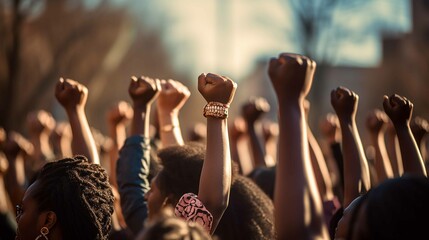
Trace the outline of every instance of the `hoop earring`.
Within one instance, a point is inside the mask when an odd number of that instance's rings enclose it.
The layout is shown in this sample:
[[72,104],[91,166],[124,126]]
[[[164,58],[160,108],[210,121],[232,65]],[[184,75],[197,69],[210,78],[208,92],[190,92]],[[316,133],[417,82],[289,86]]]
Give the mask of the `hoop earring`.
[[42,227],[40,231],[40,235],[38,236],[37,237],[35,240],[38,240],[43,237],[45,240],[49,240],[47,236],[49,233],[49,229],[46,227]]

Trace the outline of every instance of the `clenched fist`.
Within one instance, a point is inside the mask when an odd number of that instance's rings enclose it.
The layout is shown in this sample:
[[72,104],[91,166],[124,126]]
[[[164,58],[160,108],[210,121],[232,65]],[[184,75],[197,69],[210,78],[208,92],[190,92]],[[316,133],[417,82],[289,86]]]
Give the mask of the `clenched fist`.
[[76,81],[69,79],[60,78],[56,86],[55,92],[55,96],[59,103],[67,110],[77,109],[79,108],[83,109],[86,103],[88,95],[88,89],[83,85]]
[[147,77],[141,76],[143,77],[138,78],[134,76],[132,76],[128,91],[130,96],[133,100],[134,106],[142,106],[140,107],[146,106],[153,102],[157,97],[158,96],[161,89],[160,82],[158,79],[154,79]]
[[272,58],[269,63],[268,73],[275,91],[276,91],[277,97],[280,101],[287,100],[304,99],[310,90],[316,66],[316,62],[309,58],[301,55],[288,53],[281,53],[278,58]]
[[395,126],[399,124],[404,124],[409,125],[410,120],[412,115],[413,108],[413,104],[406,98],[405,97],[395,94],[389,97],[385,96],[384,95],[384,99],[383,104],[384,110],[391,120]]
[[215,74],[209,73],[208,74],[202,73],[198,78],[198,89],[201,94],[207,102],[218,102],[229,105],[232,101],[234,97],[237,86],[237,84],[233,81],[227,77]]
[[357,94],[350,90],[346,88],[342,87],[338,87],[337,89],[331,91],[331,104],[333,107],[339,119],[354,119],[356,115],[359,98]]

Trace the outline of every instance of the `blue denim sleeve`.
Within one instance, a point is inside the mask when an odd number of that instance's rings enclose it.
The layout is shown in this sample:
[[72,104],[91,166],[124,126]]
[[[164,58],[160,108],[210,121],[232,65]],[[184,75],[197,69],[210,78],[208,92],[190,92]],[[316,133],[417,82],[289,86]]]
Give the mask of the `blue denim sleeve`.
[[121,200],[121,206],[124,217],[129,229],[136,235],[143,229],[143,224],[148,215],[147,204],[143,196],[149,191],[150,187],[148,180],[150,157],[150,140],[142,136],[132,136],[127,138],[119,153],[119,159],[117,163],[117,176],[118,188]]

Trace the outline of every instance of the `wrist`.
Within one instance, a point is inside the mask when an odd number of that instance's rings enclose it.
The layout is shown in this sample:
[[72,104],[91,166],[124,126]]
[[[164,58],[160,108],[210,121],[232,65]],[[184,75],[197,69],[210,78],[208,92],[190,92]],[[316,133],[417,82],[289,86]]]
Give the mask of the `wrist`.
[[207,118],[211,118],[226,119],[228,116],[229,104],[225,104],[218,102],[208,102],[205,106],[203,110],[203,116]]

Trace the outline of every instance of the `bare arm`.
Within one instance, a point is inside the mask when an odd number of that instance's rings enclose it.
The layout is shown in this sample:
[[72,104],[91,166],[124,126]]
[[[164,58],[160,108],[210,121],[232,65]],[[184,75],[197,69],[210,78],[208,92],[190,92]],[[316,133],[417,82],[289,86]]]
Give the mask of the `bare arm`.
[[[231,159],[229,145],[227,118],[227,114],[218,116],[207,113],[214,112],[206,108],[207,126],[207,133],[206,154],[201,174],[198,196],[205,206],[210,211],[214,218],[211,233],[213,233],[225,210],[228,205],[231,182]],[[226,111],[233,99],[237,86],[231,79],[218,75],[209,73],[207,74],[201,74],[198,78],[198,90],[208,103],[216,102],[227,106]]]
[[85,156],[93,163],[100,164],[100,160],[96,145],[85,113],[85,106],[88,95],[88,90],[85,86],[74,80],[61,78],[57,83],[55,95],[58,101],[64,108],[68,116],[73,136],[72,143],[72,149],[74,154],[81,154]]
[[428,138],[427,138],[429,130],[429,124],[427,120],[419,116],[416,116],[412,121],[410,125],[413,134],[417,144],[419,146],[423,161],[426,168],[426,172],[428,172],[428,166],[429,168],[428,159],[428,155],[427,144]]
[[265,151],[266,152],[265,159],[266,164],[267,162],[268,167],[274,166],[276,164],[277,154],[277,144],[279,132],[279,127],[277,122],[274,122],[267,120],[263,122],[262,126],[262,130],[263,134]]
[[8,171],[4,178],[5,182],[6,190],[8,191],[11,202],[14,206],[21,202],[23,196],[25,191],[25,184],[26,178],[24,165],[24,161],[25,157],[31,155],[33,151],[33,147],[31,143],[20,134],[16,132],[10,132],[4,145],[3,149],[8,161]]
[[54,156],[54,153],[49,141],[49,137],[52,131],[54,130],[56,123],[54,119],[50,113],[43,110],[39,110],[34,112],[29,113],[27,117],[27,125],[29,130],[30,140],[33,145],[34,149],[33,156],[32,154],[33,161],[37,166],[38,169],[49,160],[53,160]]
[[388,119],[387,115],[383,112],[378,109],[375,109],[368,115],[366,124],[369,131],[372,143],[375,149],[375,161],[374,165],[376,172],[377,178],[377,182],[372,185],[378,185],[378,184],[389,178],[393,178],[393,172],[391,164],[389,160],[385,143],[385,131]]
[[245,137],[246,129],[246,124],[242,117],[238,117],[233,119],[232,123],[229,128],[230,145],[231,157],[234,162],[238,163],[240,173],[246,176],[251,173],[254,168],[253,163],[250,158],[250,154],[248,154],[248,148],[246,147],[247,141]]
[[346,88],[340,87],[331,92],[331,103],[336,112],[339,119],[342,136],[342,145],[344,160],[344,199],[343,206],[347,207],[362,191],[366,191],[370,189],[370,183],[368,163],[364,151],[355,120],[358,102],[358,95]]
[[179,119],[179,112],[191,94],[187,87],[181,83],[177,81],[169,79],[171,80],[161,80],[161,92],[159,95],[157,102],[157,109],[159,125],[161,143],[163,148],[174,145],[183,145],[184,141],[182,136]]
[[107,116],[109,132],[109,135],[113,142],[113,146],[111,147],[109,152],[110,166],[109,180],[112,185],[117,188],[116,171],[116,167],[117,161],[119,157],[119,149],[121,149],[124,143],[127,136],[126,125],[133,115],[133,111],[131,106],[125,101],[120,101],[113,107],[109,111]]
[[247,132],[250,142],[250,146],[252,154],[254,168],[262,167],[266,167],[267,165],[265,161],[265,150],[260,140],[255,128],[255,124],[260,117],[265,113],[269,111],[270,107],[266,99],[260,97],[258,98],[252,98],[246,103],[242,107],[242,115],[246,122],[247,128]]
[[423,160],[418,147],[414,138],[409,124],[412,115],[413,105],[407,98],[395,94],[389,97],[384,96],[383,106],[385,111],[394,124],[396,132],[398,137],[403,163],[404,169],[404,173],[420,175],[426,176],[426,170],[423,163]]
[[399,142],[397,136],[395,128],[392,122],[389,120],[387,124],[386,133],[386,147],[389,159],[390,160],[394,176],[397,177],[402,175],[403,173],[403,169],[402,158],[400,150]]
[[310,90],[316,65],[314,61],[304,56],[283,53],[278,57],[270,60],[268,73],[277,96],[279,107],[279,148],[276,177],[276,182],[274,198],[276,231],[279,239],[329,239],[327,228],[322,216],[322,204],[311,165],[308,146],[307,131],[307,126],[304,109],[304,99]]

